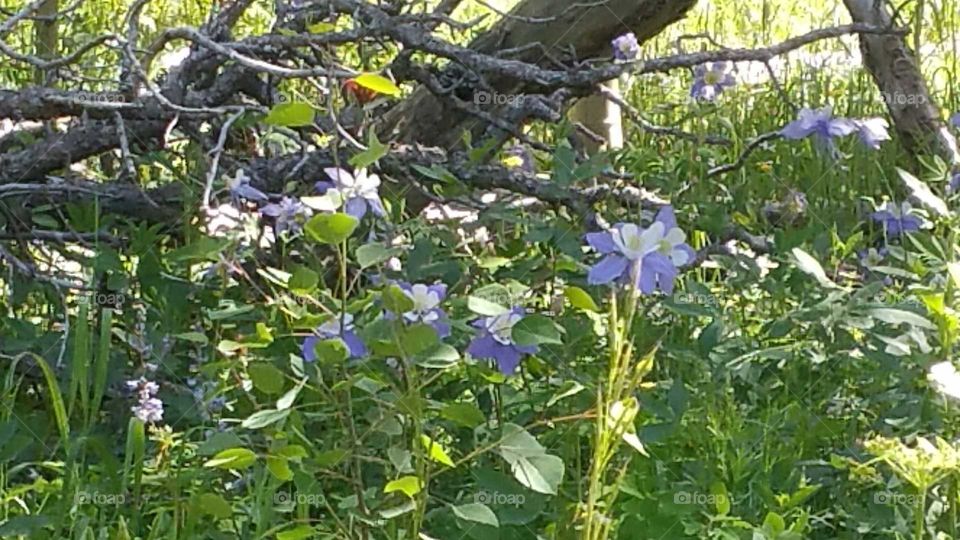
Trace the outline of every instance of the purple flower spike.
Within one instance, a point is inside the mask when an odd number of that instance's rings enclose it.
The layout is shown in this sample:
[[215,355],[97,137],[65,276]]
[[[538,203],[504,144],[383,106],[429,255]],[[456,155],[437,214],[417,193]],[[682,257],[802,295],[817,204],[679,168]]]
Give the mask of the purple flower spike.
[[800,112],[797,120],[786,125],[781,131],[781,135],[786,139],[797,140],[812,136],[818,149],[832,158],[838,157],[838,151],[834,142],[835,138],[849,135],[858,130],[858,128],[853,121],[843,118],[834,118],[830,106],[815,110],[804,108]]
[[716,62],[699,65],[694,68],[694,82],[690,94],[695,99],[710,101],[714,100],[725,88],[735,86],[736,80],[733,75],[729,72],[730,66],[729,62]]
[[269,216],[275,218],[275,227],[278,235],[288,230],[291,234],[298,234],[302,229],[303,223],[312,215],[312,211],[298,200],[290,197],[284,197],[280,203],[274,203],[266,205],[260,210],[263,215]]
[[[413,309],[402,314],[402,319],[409,324],[426,324],[434,328],[437,333],[438,337],[442,339],[450,335],[451,329],[445,311],[439,307],[446,295],[446,285],[441,283],[433,285],[402,283],[397,285],[413,303]],[[389,318],[395,318],[397,314],[388,311],[385,315]]]
[[344,204],[344,212],[360,219],[365,215],[368,209],[378,216],[383,217],[386,213],[378,192],[381,181],[377,175],[373,174],[368,175],[366,169],[358,169],[352,174],[342,169],[334,168],[327,168],[323,170],[334,182],[322,181],[317,182],[315,186],[321,194],[330,195]]
[[589,233],[586,239],[591,248],[606,256],[592,267],[588,274],[588,284],[599,285],[615,282],[629,283],[640,289],[643,294],[652,294],[657,288],[670,295],[679,267],[691,263],[696,257],[696,253],[685,243],[686,235],[677,225],[672,206],[665,206],[660,210],[651,226],[645,229],[635,224],[619,223],[607,232]]
[[138,419],[145,423],[158,423],[162,421],[164,411],[162,401],[155,397],[160,387],[154,382],[149,381],[142,377],[139,379],[131,380],[126,382],[127,389],[137,391],[138,404],[130,409]]
[[627,33],[615,38],[611,43],[613,50],[614,58],[619,61],[630,61],[636,59],[640,50],[638,41],[634,33]]
[[320,325],[315,331],[316,335],[305,338],[301,348],[301,354],[306,362],[316,362],[315,345],[321,341],[337,338],[341,339],[347,347],[351,358],[359,358],[367,355],[367,350],[364,344],[354,331],[353,316],[348,313],[343,315],[343,326],[339,316],[335,317]]
[[525,354],[535,354],[538,350],[537,345],[525,346],[518,345],[513,342],[512,333],[513,326],[523,318],[524,312],[522,308],[515,307],[510,310],[496,316],[481,318],[471,324],[480,330],[477,335],[469,345],[467,351],[472,357],[491,359],[495,361],[500,371],[505,375],[512,375]]
[[870,215],[874,221],[881,223],[887,236],[898,236],[905,232],[919,231],[923,224],[922,218],[914,213],[913,209],[909,202],[904,202],[899,205],[892,202],[888,202]]
[[873,150],[879,150],[882,141],[886,141],[891,139],[887,129],[889,125],[885,119],[881,118],[868,118],[870,119],[854,120],[853,122],[857,129],[858,136],[864,145]]

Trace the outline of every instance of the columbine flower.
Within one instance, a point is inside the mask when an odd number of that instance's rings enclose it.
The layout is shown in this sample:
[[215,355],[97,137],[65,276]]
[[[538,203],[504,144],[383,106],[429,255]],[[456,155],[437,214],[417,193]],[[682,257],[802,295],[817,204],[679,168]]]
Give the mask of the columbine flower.
[[870,248],[867,250],[860,252],[860,261],[861,265],[868,269],[880,265],[888,253],[886,248]]
[[885,119],[881,118],[867,118],[869,119],[855,120],[852,121],[856,128],[859,138],[864,145],[873,150],[878,150],[880,147],[880,143],[891,139],[887,129],[889,125]]
[[[430,325],[441,339],[450,335],[451,330],[444,310],[439,307],[446,295],[446,284],[429,285],[421,284],[397,283],[399,287],[413,303],[413,309],[402,314],[402,319],[409,324],[415,324],[420,323]],[[394,318],[395,314],[388,312],[388,317]]]
[[149,381],[142,377],[139,379],[131,380],[126,382],[127,388],[137,393],[138,399],[138,404],[130,409],[138,419],[145,423],[157,423],[162,421],[163,413],[163,404],[161,400],[155,397],[159,390],[159,386],[155,382]]
[[951,361],[943,361],[930,366],[927,378],[932,383],[937,391],[945,395],[956,399],[960,399],[960,375]]
[[888,202],[870,215],[877,222],[882,224],[887,235],[892,236],[899,236],[904,232],[919,231],[923,224],[922,218],[913,213],[913,209],[909,202],[905,201],[899,205],[893,202]]
[[639,53],[639,43],[634,33],[627,33],[616,38],[611,42],[615,59],[621,61],[630,61],[635,59]]
[[852,121],[842,118],[834,118],[830,106],[815,110],[804,108],[800,112],[797,120],[786,125],[781,131],[781,135],[786,139],[797,140],[812,136],[819,150],[826,152],[830,157],[836,158],[838,153],[833,139],[853,133],[857,128]]
[[250,179],[243,169],[237,169],[234,178],[228,178],[226,184],[233,199],[238,200],[242,198],[253,201],[260,202],[267,202],[268,198],[266,194],[250,185]]
[[359,219],[366,214],[368,207],[378,216],[382,216],[386,214],[378,193],[380,182],[379,176],[373,174],[368,175],[365,169],[359,169],[352,174],[342,169],[334,168],[325,168],[325,172],[334,182],[320,181],[315,184],[316,188],[323,194],[330,194],[341,199],[345,203],[345,212]]
[[302,229],[303,223],[312,215],[312,211],[296,198],[284,197],[280,203],[275,203],[269,204],[261,208],[261,214],[275,218],[275,227],[277,234],[287,231],[294,235],[299,233]]
[[694,68],[694,82],[690,93],[692,98],[713,101],[725,88],[735,85],[736,81],[732,74],[728,72],[730,65],[728,62],[717,62],[699,65]]
[[343,323],[341,328],[341,318],[337,316],[320,325],[315,331],[316,335],[307,337],[304,341],[301,348],[302,357],[308,362],[316,362],[315,345],[320,341],[338,338],[344,342],[352,358],[364,357],[367,353],[366,347],[354,331],[353,316],[348,313],[343,315]]
[[513,326],[523,318],[523,308],[515,307],[499,315],[479,319],[471,324],[480,330],[477,335],[470,344],[467,351],[470,355],[476,358],[485,358],[495,360],[501,372],[506,375],[512,374],[516,369],[524,354],[534,354],[539,350],[536,345],[524,346],[518,345],[513,342],[512,334]]
[[637,225],[622,223],[605,232],[587,234],[587,241],[592,248],[606,256],[589,270],[588,284],[606,284],[616,280],[634,284],[643,294],[651,294],[658,288],[667,294],[672,294],[674,281],[678,273],[678,267],[688,264],[695,259],[696,253],[685,243],[686,235],[677,225],[672,207],[665,205],[649,228],[643,229]]
[[957,128],[960,128],[960,112],[959,112],[952,115],[949,121],[949,123],[953,126]]

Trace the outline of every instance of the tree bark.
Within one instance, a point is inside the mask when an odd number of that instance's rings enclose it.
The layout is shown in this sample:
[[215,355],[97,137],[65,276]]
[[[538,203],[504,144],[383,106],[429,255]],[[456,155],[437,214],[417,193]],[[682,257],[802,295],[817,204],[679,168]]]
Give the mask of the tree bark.
[[[604,3],[586,2],[579,0],[524,0],[490,30],[473,41],[469,47],[480,52],[494,55],[499,51],[516,51],[510,58],[543,65],[552,64],[556,61],[568,62],[611,55],[610,41],[618,35],[632,31],[641,43],[658,34],[668,25],[680,19],[696,4],[696,0],[610,0]],[[380,126],[381,133],[400,141],[450,149],[456,146],[466,131],[472,131],[475,141],[486,127],[482,121],[432,94],[427,88],[421,87],[407,100],[388,113]],[[491,76],[486,79],[493,90],[504,99],[535,91],[505,77]]]
[[[908,48],[904,37],[895,34],[875,35],[861,34],[859,38],[864,63],[875,81],[883,97],[897,133],[905,149],[914,156],[935,154],[954,166],[960,161],[956,141],[947,129],[931,96],[914,55]],[[843,0],[854,22],[865,23],[887,28],[893,24],[884,3],[873,0]]]

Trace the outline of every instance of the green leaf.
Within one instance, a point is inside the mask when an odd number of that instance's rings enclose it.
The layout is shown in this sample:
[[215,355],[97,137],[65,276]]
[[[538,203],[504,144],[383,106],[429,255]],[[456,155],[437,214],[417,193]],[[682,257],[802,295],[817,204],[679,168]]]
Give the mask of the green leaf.
[[562,344],[560,329],[551,319],[541,315],[534,314],[525,317],[519,321],[513,326],[512,333],[513,341],[518,345],[525,346],[545,344]]
[[274,126],[289,127],[300,127],[314,124],[315,110],[309,103],[302,102],[287,102],[274,105],[263,119],[263,123]]
[[417,365],[427,368],[438,369],[445,369],[455,365],[460,360],[460,355],[456,348],[444,343],[438,343],[433,347],[419,355],[417,359]]
[[422,487],[420,479],[415,476],[405,476],[387,483],[384,489],[384,493],[391,493],[399,491],[412,498],[421,491]]
[[374,91],[378,93],[393,96],[398,96],[401,92],[400,88],[395,85],[392,81],[382,76],[371,73],[364,73],[354,78],[354,81],[360,86]]
[[305,224],[305,229],[310,238],[319,243],[336,245],[344,241],[349,238],[358,226],[359,222],[356,218],[350,215],[342,213],[325,213],[316,215]]
[[199,344],[204,346],[208,344],[209,340],[205,334],[198,332],[188,332],[174,335],[174,338],[190,342]]
[[587,292],[580,288],[575,286],[567,286],[564,291],[565,296],[573,307],[577,309],[594,312],[599,312],[600,309],[591,296]]
[[285,410],[291,407],[308,379],[304,378],[293,388],[288,391],[277,401],[276,406],[277,410]]
[[403,349],[407,355],[413,356],[428,350],[439,342],[439,338],[437,332],[432,326],[425,324],[417,324],[406,327],[400,337],[400,342]]
[[545,450],[536,439],[520,426],[508,423],[504,425],[503,436],[499,448],[500,455],[510,464],[515,478],[523,485],[539,493],[555,495],[564,474],[564,463],[559,457],[546,454]]
[[364,169],[377,162],[388,153],[388,147],[380,142],[376,136],[375,130],[369,130],[368,137],[367,149],[355,155],[349,159],[349,164],[356,169]]
[[554,181],[561,186],[567,186],[575,180],[574,174],[574,170],[576,166],[576,156],[570,144],[564,140],[557,147],[554,153],[553,160],[553,173]]
[[730,499],[724,483],[718,481],[713,483],[710,487],[710,492],[713,497],[716,510],[718,515],[725,516],[729,514],[731,507]]
[[294,475],[289,465],[288,460],[284,457],[270,455],[266,459],[266,465],[268,470],[274,477],[283,482],[289,481],[293,479]]
[[355,255],[356,260],[361,268],[367,268],[381,263],[400,253],[401,249],[388,247],[381,243],[365,244],[357,248]]
[[496,316],[505,313],[509,309],[499,304],[477,296],[469,296],[467,300],[468,309],[482,316]]
[[486,505],[479,503],[471,503],[452,507],[453,513],[459,518],[468,521],[499,528],[499,522],[495,513]]
[[330,339],[317,341],[314,347],[314,351],[319,362],[324,365],[338,365],[343,363],[349,356],[349,349],[343,340],[339,338],[334,338]]
[[880,321],[895,325],[904,323],[913,326],[930,330],[935,330],[936,326],[926,318],[910,311],[892,308],[877,308],[868,310],[868,315]]
[[381,295],[381,298],[384,308],[396,314],[406,313],[414,308],[414,301],[406,294],[404,290],[397,285],[392,284],[385,288]]
[[283,420],[289,415],[289,410],[267,409],[253,413],[242,422],[241,427],[248,429],[259,429]]
[[283,388],[285,377],[283,373],[272,364],[265,362],[256,362],[248,366],[247,373],[256,389],[267,394],[276,394],[281,392]]
[[304,524],[277,533],[276,538],[278,540],[303,540],[313,538],[316,536],[317,532],[314,528]]
[[204,514],[213,516],[218,519],[227,519],[231,517],[232,513],[232,509],[229,503],[220,495],[213,493],[203,493],[198,498],[198,507]]
[[470,403],[449,403],[441,411],[440,415],[444,418],[469,428],[474,428],[487,420],[478,407]]
[[817,260],[800,248],[793,248],[792,253],[796,260],[797,266],[800,270],[814,277],[821,286],[832,288],[837,287],[835,283],[828,278],[823,268]]
[[941,198],[934,194],[927,184],[923,182],[905,170],[897,168],[897,170],[901,179],[908,188],[913,196],[923,204],[934,211],[938,216],[949,216],[950,212],[948,206]]
[[246,448],[232,448],[220,452],[212,458],[204,463],[204,467],[212,467],[236,470],[237,469],[244,469],[248,468],[254,464],[256,460],[256,454],[252,451]]
[[319,274],[316,272],[304,266],[297,266],[288,281],[287,285],[290,290],[295,292],[308,293],[312,291],[316,288],[319,281]]
[[434,441],[429,436],[425,435],[421,435],[421,443],[428,452],[429,457],[434,461],[450,467],[455,467],[454,463],[447,453],[440,444]]

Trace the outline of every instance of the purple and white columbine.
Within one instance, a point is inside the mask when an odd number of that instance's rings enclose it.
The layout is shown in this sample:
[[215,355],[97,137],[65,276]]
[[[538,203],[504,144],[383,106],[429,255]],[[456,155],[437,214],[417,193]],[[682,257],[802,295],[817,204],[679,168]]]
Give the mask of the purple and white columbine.
[[381,181],[377,175],[373,174],[368,175],[366,169],[359,169],[352,174],[342,169],[334,168],[325,168],[325,174],[334,181],[319,181],[314,185],[321,194],[330,195],[341,200],[345,206],[346,213],[360,219],[366,214],[368,208],[379,217],[386,214],[378,192]]
[[[413,303],[413,308],[402,314],[402,319],[409,324],[416,324],[421,323],[433,327],[440,339],[450,336],[451,330],[445,311],[439,307],[446,295],[447,286],[441,283],[433,285],[402,283],[397,284],[404,293]],[[387,311],[388,317],[393,318],[397,315]]]
[[228,178],[226,184],[231,196],[235,201],[239,201],[241,198],[257,202],[267,202],[268,198],[266,194],[250,185],[250,179],[242,168],[237,170],[233,178]]
[[317,361],[315,347],[318,342],[338,338],[342,340],[348,349],[351,358],[359,358],[367,355],[367,350],[364,344],[354,331],[353,318],[352,314],[346,313],[343,317],[341,328],[341,318],[337,315],[319,326],[315,331],[316,335],[305,338],[301,347],[301,353],[304,360],[311,363]]
[[138,404],[130,409],[138,419],[145,423],[158,423],[162,421],[163,414],[164,410],[162,401],[155,397],[159,390],[159,386],[155,382],[149,381],[143,377],[125,382],[128,389],[137,393],[138,399]]
[[849,135],[858,129],[853,121],[843,118],[834,118],[831,107],[827,106],[820,109],[813,109],[803,108],[799,113],[798,119],[786,125],[781,131],[781,135],[786,139],[797,140],[812,136],[818,149],[833,158],[838,157],[838,151],[834,142],[835,138]]
[[491,359],[495,361],[501,373],[508,375],[513,374],[525,354],[534,354],[539,350],[537,345],[522,346],[513,342],[512,332],[514,325],[524,317],[524,310],[519,307],[515,307],[499,315],[481,318],[471,324],[478,329],[478,333],[468,346],[467,352],[473,357]]
[[730,87],[736,85],[736,80],[733,75],[729,72],[730,66],[729,62],[716,62],[698,65],[694,69],[694,82],[690,92],[691,97],[702,100],[711,101],[715,99],[726,87]]
[[275,218],[275,228],[278,235],[288,230],[292,235],[298,234],[302,231],[303,223],[312,216],[312,210],[297,199],[289,197],[283,197],[280,203],[271,203],[261,208],[260,212],[264,215]]
[[686,235],[677,225],[672,206],[664,206],[658,213],[653,223],[646,230],[635,224],[619,223],[606,232],[587,233],[586,238],[590,247],[606,256],[590,269],[587,280],[592,285],[601,285],[617,281],[635,286],[644,294],[651,294],[658,288],[666,294],[672,294],[674,282],[679,272],[678,268],[693,261],[697,255],[686,242]]
[[858,136],[864,145],[873,150],[879,150],[881,142],[890,140],[891,138],[888,132],[888,122],[882,118],[877,117],[857,120],[852,121],[856,128]]
[[917,231],[920,230],[923,224],[923,219],[919,216],[915,214],[910,202],[905,201],[899,205],[893,202],[888,202],[870,215],[874,221],[881,223],[884,228],[885,234],[889,236],[898,236],[905,232]]
[[614,58],[619,61],[630,61],[636,59],[640,51],[638,40],[633,32],[621,35],[614,39],[611,43],[613,50]]

